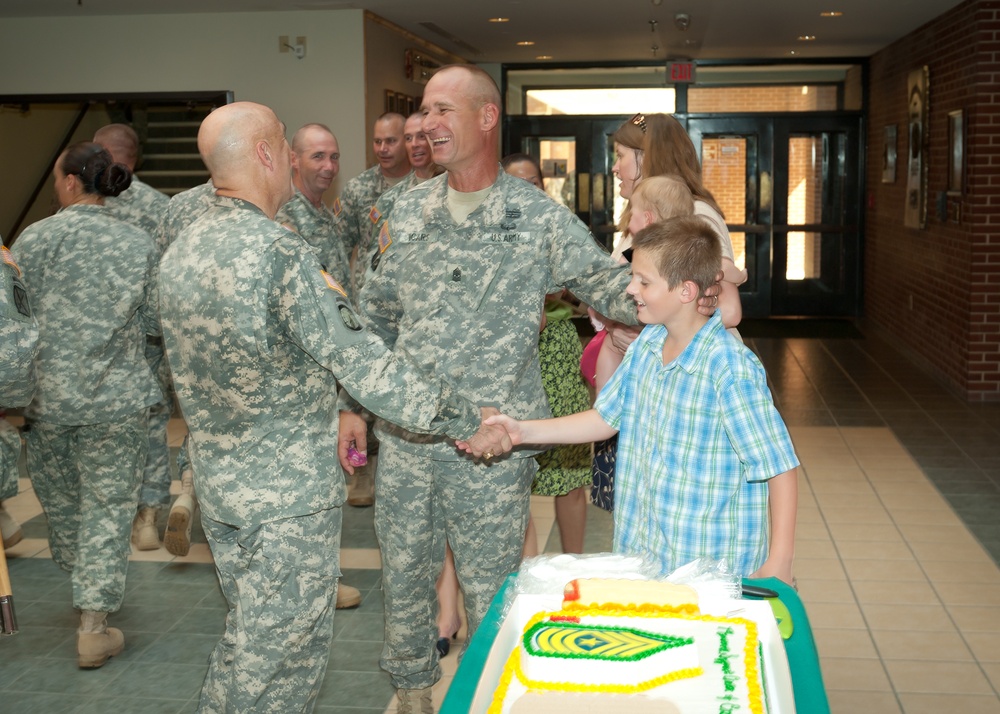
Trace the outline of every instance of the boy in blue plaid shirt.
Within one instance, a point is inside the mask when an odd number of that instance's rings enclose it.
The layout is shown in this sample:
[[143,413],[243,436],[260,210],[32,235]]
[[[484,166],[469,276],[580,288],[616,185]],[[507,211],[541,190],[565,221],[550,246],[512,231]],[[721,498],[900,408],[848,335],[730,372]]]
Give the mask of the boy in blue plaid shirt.
[[[598,441],[620,433],[615,485],[614,552],[645,555],[660,564],[664,575],[697,558],[724,559],[733,571],[745,577],[775,576],[791,584],[797,493],[797,459],[787,430],[773,403],[762,364],[750,350],[726,332],[718,313],[710,318],[697,313],[697,299],[715,280],[721,261],[720,245],[710,226],[696,215],[655,223],[633,237],[632,280],[627,290],[636,302],[638,319],[646,325],[590,411],[556,419],[519,422],[503,415],[487,421],[505,425],[515,444],[560,444]],[[770,510],[770,548],[768,534],[768,506]]]

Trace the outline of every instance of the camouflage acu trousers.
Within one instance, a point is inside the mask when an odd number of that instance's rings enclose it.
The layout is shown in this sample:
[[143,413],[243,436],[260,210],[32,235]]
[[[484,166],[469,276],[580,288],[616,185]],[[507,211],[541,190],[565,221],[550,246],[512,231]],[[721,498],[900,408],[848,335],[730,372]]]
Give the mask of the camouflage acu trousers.
[[18,430],[5,419],[0,416],[0,500],[11,498],[17,495],[19,490],[18,481],[19,474],[18,469],[18,462],[21,450],[21,438]]
[[48,518],[50,548],[54,562],[72,573],[73,605],[80,609],[108,612],[117,611],[122,603],[130,550],[130,536],[147,448],[147,414],[145,410],[119,422],[79,426],[64,426],[35,420],[26,436],[28,470],[34,489]]
[[468,616],[470,636],[477,628],[505,577],[519,567],[528,515],[530,488],[537,465],[534,459],[505,459],[487,466],[466,461],[445,462],[419,458],[383,440],[376,474],[375,525],[382,556],[386,627],[385,642],[380,663],[399,689],[419,689],[431,686],[441,677],[435,643],[437,636],[435,583],[444,561],[445,538],[451,546]]
[[342,511],[338,507],[317,513],[238,529],[202,516],[202,522],[215,562],[221,586],[229,606],[225,633],[212,654],[200,698],[198,713],[239,714],[312,711],[327,667],[332,639],[339,563]]
[[149,408],[149,445],[139,498],[139,507],[161,508],[170,505],[170,496],[169,492],[171,477],[169,466],[169,452],[167,434],[167,429],[173,406],[174,393],[162,344],[147,343],[145,357],[164,395],[163,400]]

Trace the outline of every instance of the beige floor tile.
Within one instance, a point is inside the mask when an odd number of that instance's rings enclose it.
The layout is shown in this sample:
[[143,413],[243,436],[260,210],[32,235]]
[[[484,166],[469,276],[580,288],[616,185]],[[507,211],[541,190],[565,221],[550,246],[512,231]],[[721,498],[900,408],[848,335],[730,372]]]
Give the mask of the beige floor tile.
[[797,509],[796,516],[796,524],[820,523],[824,523],[824,518],[818,507],[810,505],[802,505],[800,504]]
[[825,558],[838,559],[838,555],[837,550],[834,546],[832,541],[828,539],[803,539],[797,530],[797,536],[795,546],[795,550],[796,564],[799,559],[808,558]]
[[909,495],[913,494],[940,495],[940,493],[934,485],[924,476],[922,481],[889,481],[879,480],[872,483],[874,491],[881,495],[892,494],[902,494]]
[[904,660],[917,660],[941,662],[962,661],[970,661],[974,659],[970,650],[961,636],[956,630],[948,631],[930,631],[918,632],[894,630],[879,630],[872,628],[871,635],[882,659]]
[[908,582],[898,582],[871,580],[852,583],[858,602],[864,605],[870,604],[885,605],[904,604],[927,605],[935,605],[940,606],[942,601],[927,582],[912,581]]
[[862,612],[870,629],[875,630],[897,630],[917,632],[938,631],[955,632],[956,625],[943,605],[877,604],[861,604]]
[[914,554],[921,562],[929,560],[936,560],[956,562],[972,562],[977,563],[984,567],[989,566],[996,567],[993,560],[970,534],[967,541],[962,544],[915,541],[908,543]]
[[842,603],[814,602],[809,605],[807,613],[812,627],[835,629],[835,628],[866,629],[865,623],[857,604],[846,602]]
[[1000,585],[1000,571],[995,564],[975,562],[934,560],[922,560],[921,564],[931,581],[937,583],[947,582],[956,583],[974,583]]
[[341,568],[362,569],[381,569],[381,558],[379,548],[341,548],[340,562]]
[[840,465],[832,464],[828,466],[816,465],[807,468],[806,475],[814,489],[818,483],[831,482],[863,484],[868,485],[869,481],[864,471],[855,466],[848,466],[842,463]]
[[1000,604],[995,605],[951,605],[946,609],[962,632],[987,632],[996,633],[1000,632]]
[[888,541],[903,542],[903,538],[895,524],[828,523],[828,527],[835,542],[842,540],[861,541]]
[[878,655],[868,631],[859,629],[834,629],[813,627],[812,630],[821,659],[830,657],[841,658],[855,658],[878,659]]
[[894,513],[898,510],[923,510],[946,509],[950,511],[950,507],[940,494],[932,493],[904,493],[880,492],[879,497],[886,508]]
[[839,427],[839,431],[843,439],[848,443],[859,446],[870,444],[897,443],[894,435],[888,427]]
[[1000,663],[994,662],[983,662],[981,665],[989,680],[996,690],[1000,691]]
[[862,481],[841,481],[822,480],[818,481],[809,481],[817,498],[825,494],[848,494],[873,495],[875,492],[866,480]]
[[985,695],[993,693],[989,683],[977,664],[973,662],[925,662],[909,660],[883,660],[896,692],[947,694],[962,694]]
[[796,538],[799,539],[825,540],[829,540],[831,537],[830,531],[825,523],[796,523]]
[[868,692],[833,690],[827,691],[831,714],[900,714],[901,710],[895,694],[888,692]]
[[832,526],[836,524],[863,525],[892,525],[892,520],[886,510],[881,506],[874,507],[823,507],[822,511],[827,522]]
[[5,554],[8,559],[23,558],[50,557],[47,538],[23,538],[19,543],[12,547],[5,549]]
[[994,584],[968,583],[935,583],[935,587],[942,601],[946,606],[959,605],[991,605],[1000,603],[1000,585]]
[[870,542],[841,540],[836,544],[836,550],[841,558],[845,560],[913,560],[914,555],[909,545],[900,540],[891,542],[877,541]]
[[855,596],[846,578],[842,580],[820,579],[806,579],[797,577],[800,599],[807,605],[807,610],[815,603],[856,603]]
[[964,632],[964,637],[976,659],[981,663],[990,662],[995,664],[1000,663],[1000,640],[994,632]]
[[868,478],[872,484],[876,485],[880,483],[894,482],[903,483],[915,483],[926,484],[928,480],[923,471],[917,465],[901,467],[894,468],[884,467],[876,469],[870,469],[866,472]]
[[943,505],[937,508],[917,509],[906,509],[896,508],[892,509],[892,519],[901,526],[901,531],[903,525],[915,525],[922,528],[929,526],[956,526],[966,528],[963,523],[949,506]]
[[833,508],[865,508],[880,509],[884,506],[874,491],[870,490],[866,493],[849,492],[839,493],[821,492],[816,495],[817,504],[825,511]]
[[894,560],[850,559],[845,558],[843,563],[849,578],[852,582],[867,580],[883,580],[927,582],[927,578],[916,561],[912,559],[908,560],[898,559]]
[[847,578],[839,558],[806,558],[796,557],[794,564],[795,577],[799,579],[822,579],[833,580]]
[[944,712],[951,714],[1000,714],[1000,700],[995,695],[989,696],[980,696],[957,694],[929,694],[903,693],[898,697],[903,705],[905,714],[940,714]]
[[942,524],[897,521],[899,531],[907,541],[912,543],[921,542],[950,543],[957,545],[963,545],[971,542],[975,542],[965,525],[960,523]]
[[882,666],[867,659],[825,657],[820,660],[824,683],[828,690],[873,691],[891,692],[891,685]]

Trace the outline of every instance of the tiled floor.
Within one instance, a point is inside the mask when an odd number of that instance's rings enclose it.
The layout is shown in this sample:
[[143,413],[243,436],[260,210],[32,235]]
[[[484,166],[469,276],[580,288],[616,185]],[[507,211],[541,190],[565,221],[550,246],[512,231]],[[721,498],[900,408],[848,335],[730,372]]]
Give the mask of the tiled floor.
[[[790,427],[803,465],[796,572],[820,650],[825,680],[834,713],[1000,713],[1000,405],[968,405],[956,399],[880,339],[747,339],[767,366],[776,400]],[[3,712],[193,712],[207,657],[223,626],[224,607],[203,542],[185,559],[172,558],[164,551],[134,555],[125,605],[111,620],[126,632],[127,650],[99,671],[76,670],[73,643],[76,617],[71,608],[68,579],[47,557],[44,522],[27,480],[22,480],[23,493],[11,503],[25,524],[27,539],[8,553],[21,633],[0,640],[0,707]],[[342,562],[346,581],[362,590],[365,599],[358,610],[337,612],[336,640],[317,710],[374,714],[391,708],[392,687],[377,665],[382,636],[379,561],[370,508],[345,510]],[[593,507],[588,515],[587,550],[606,550],[610,543],[610,517]],[[533,499],[532,511],[548,551],[558,547],[550,499]],[[444,659],[446,676],[437,689],[440,700],[455,668],[455,655]],[[177,443],[182,424],[171,435]]]

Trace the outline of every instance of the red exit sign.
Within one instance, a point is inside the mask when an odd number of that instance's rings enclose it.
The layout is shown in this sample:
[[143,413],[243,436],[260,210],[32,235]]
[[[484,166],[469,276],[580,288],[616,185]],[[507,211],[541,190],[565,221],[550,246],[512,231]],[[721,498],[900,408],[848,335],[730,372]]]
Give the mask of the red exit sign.
[[670,62],[668,65],[668,76],[670,82],[677,83],[693,83],[695,80],[695,67],[693,62]]

